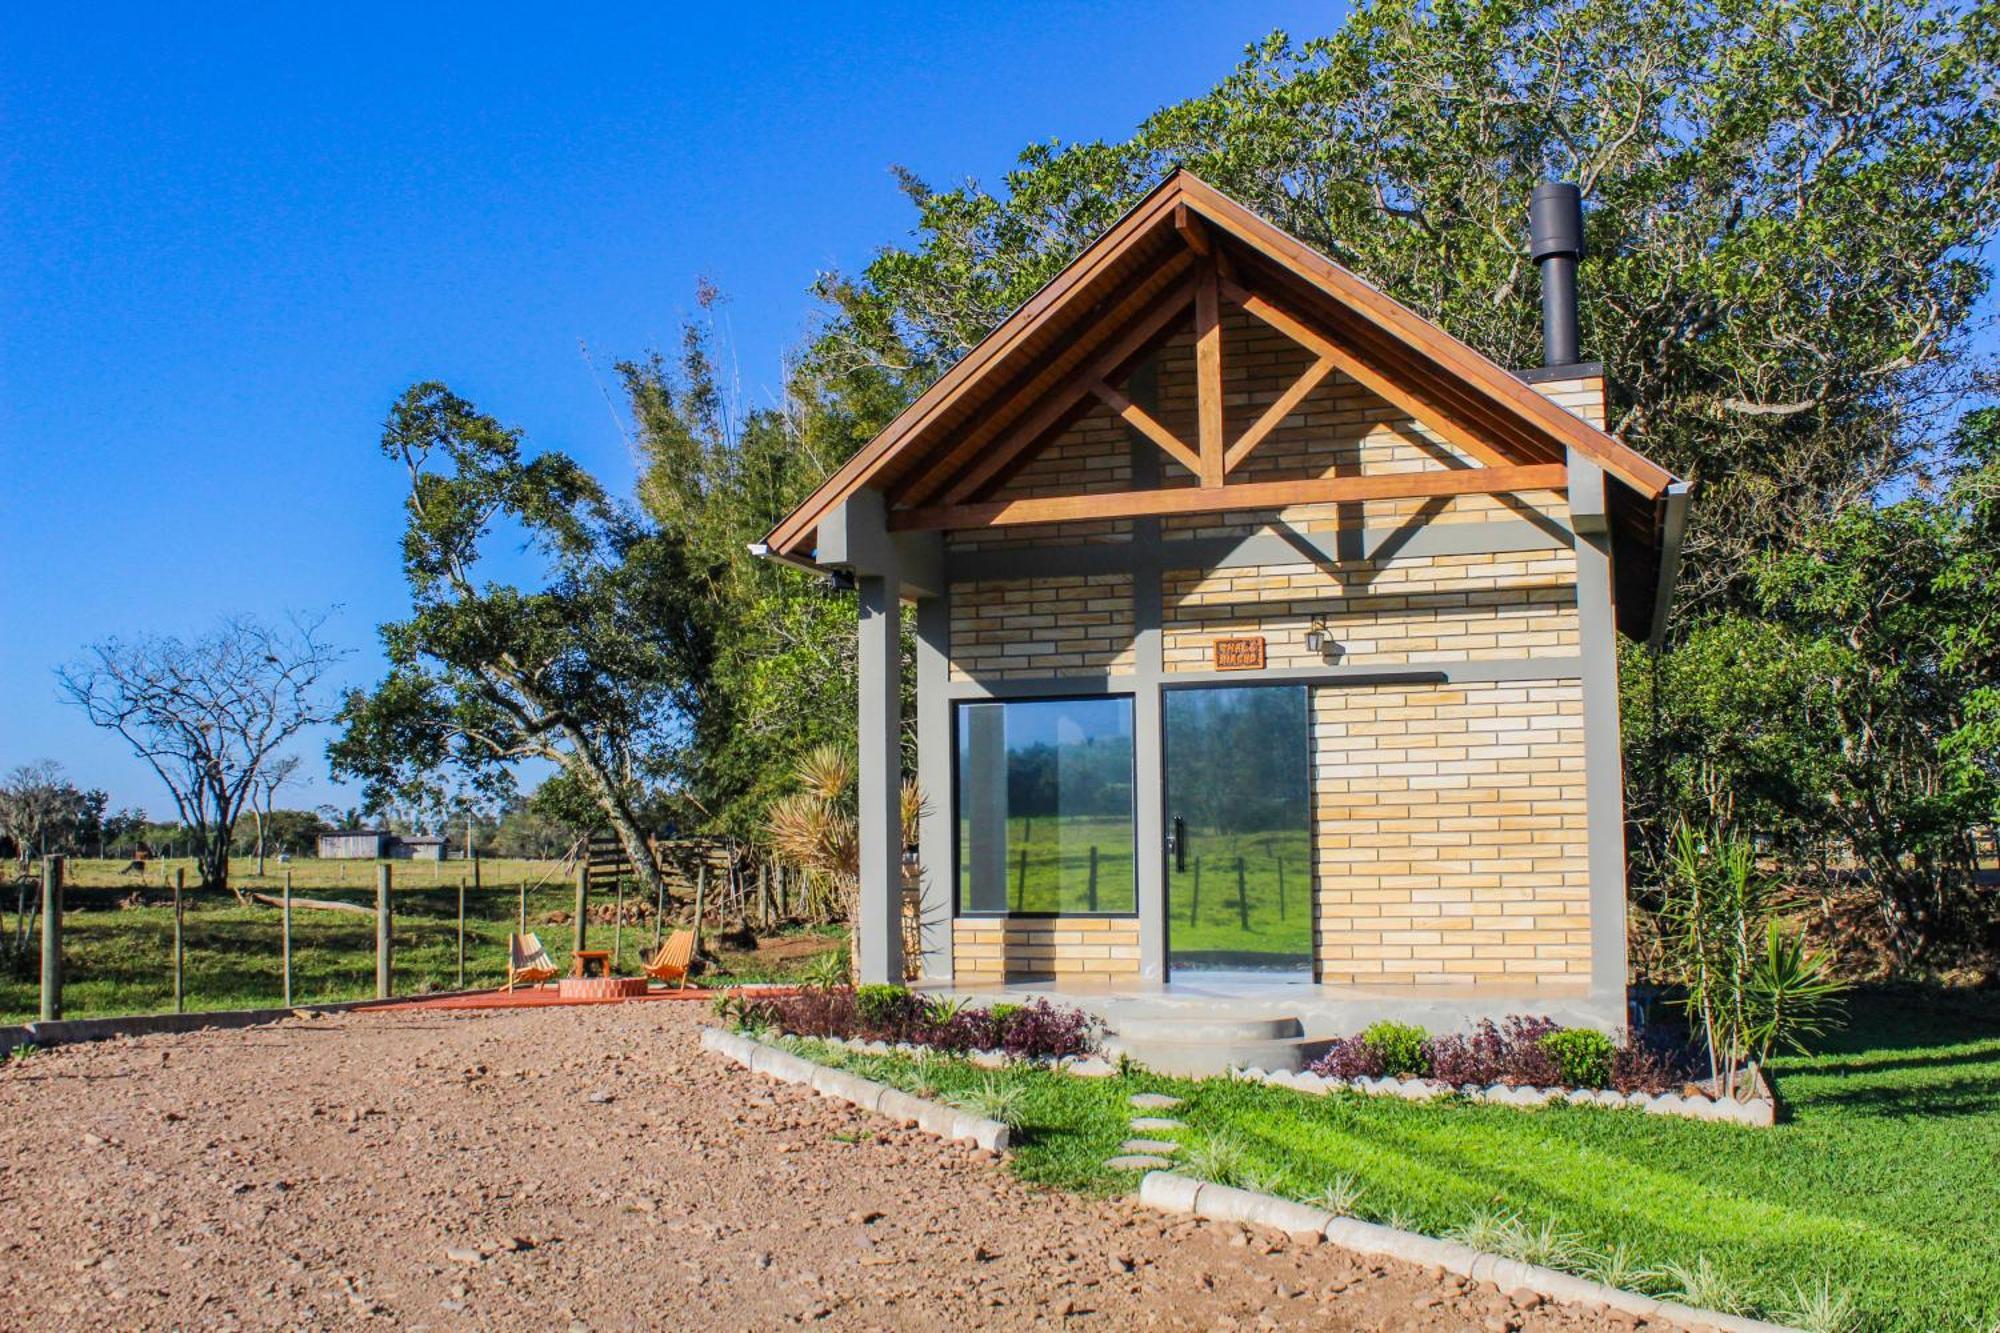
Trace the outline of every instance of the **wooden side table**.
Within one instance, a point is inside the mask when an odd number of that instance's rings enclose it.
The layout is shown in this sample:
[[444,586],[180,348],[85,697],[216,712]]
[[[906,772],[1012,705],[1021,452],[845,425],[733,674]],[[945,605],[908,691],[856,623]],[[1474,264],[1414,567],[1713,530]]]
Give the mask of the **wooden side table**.
[[579,978],[610,976],[611,951],[606,950],[578,950],[573,953],[571,976]]

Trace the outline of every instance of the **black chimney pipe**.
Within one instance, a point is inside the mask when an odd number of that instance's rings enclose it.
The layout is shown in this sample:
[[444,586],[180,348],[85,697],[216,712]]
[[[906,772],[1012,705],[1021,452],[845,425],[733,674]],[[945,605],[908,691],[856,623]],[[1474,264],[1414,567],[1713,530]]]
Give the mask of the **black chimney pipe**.
[[1529,206],[1532,258],[1541,270],[1544,356],[1545,366],[1569,365],[1579,362],[1578,307],[1576,276],[1577,261],[1584,255],[1580,189],[1572,183],[1545,181],[1534,187]]

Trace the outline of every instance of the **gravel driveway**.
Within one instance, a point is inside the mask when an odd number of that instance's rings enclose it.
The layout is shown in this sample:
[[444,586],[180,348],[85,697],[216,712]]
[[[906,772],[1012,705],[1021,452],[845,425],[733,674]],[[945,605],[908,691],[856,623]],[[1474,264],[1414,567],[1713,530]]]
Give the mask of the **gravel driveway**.
[[0,1248],[7,1280],[0,1327],[337,1326],[372,1321],[412,1327],[764,1328],[806,1321],[837,1328],[1090,1327],[1408,1329],[1635,1328],[1630,1316],[1518,1303],[1426,1269],[1358,1261],[1343,1252],[1018,1185],[999,1163],[738,1069],[697,1049],[700,1005],[656,1004],[464,1014],[360,1014],[55,1049],[0,1067]]

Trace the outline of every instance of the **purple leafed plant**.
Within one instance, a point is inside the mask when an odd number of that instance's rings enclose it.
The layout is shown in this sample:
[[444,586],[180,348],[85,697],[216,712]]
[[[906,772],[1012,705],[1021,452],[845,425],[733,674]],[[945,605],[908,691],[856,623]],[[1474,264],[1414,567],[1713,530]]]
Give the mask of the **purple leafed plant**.
[[1019,1006],[953,1009],[897,987],[880,987],[815,989],[743,1004],[737,1020],[746,1025],[771,1027],[795,1036],[918,1044],[954,1054],[976,1049],[1000,1050],[1019,1059],[1055,1059],[1086,1054],[1095,1046],[1095,1022],[1081,1010],[1057,1006],[1042,998]]
[[[1561,1027],[1547,1017],[1513,1016],[1498,1025],[1484,1019],[1469,1033],[1431,1036],[1422,1044],[1430,1077],[1454,1087],[1495,1084],[1542,1087],[1563,1086],[1559,1065],[1543,1040]],[[1696,1077],[1700,1062],[1692,1049],[1625,1039],[1613,1047],[1609,1085],[1618,1092],[1674,1092]],[[1385,1070],[1379,1050],[1358,1035],[1337,1039],[1309,1071],[1329,1079],[1379,1078]]]

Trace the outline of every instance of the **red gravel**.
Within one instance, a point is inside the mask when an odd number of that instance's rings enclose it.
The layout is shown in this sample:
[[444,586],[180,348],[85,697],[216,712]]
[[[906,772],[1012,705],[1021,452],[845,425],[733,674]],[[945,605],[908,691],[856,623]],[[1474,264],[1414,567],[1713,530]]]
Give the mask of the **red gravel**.
[[665,1004],[459,1013],[348,1014],[253,1029],[110,1042],[48,1051],[0,1069],[0,1260],[8,1277],[0,1328],[320,1326],[379,1321],[416,1327],[754,1328],[815,1320],[833,1328],[1009,1327],[1073,1323],[1106,1328],[1555,1329],[1635,1327],[1629,1316],[1541,1305],[1406,1265],[1360,1261],[1340,1250],[1021,1186],[999,1164],[699,1053],[699,1007]]

